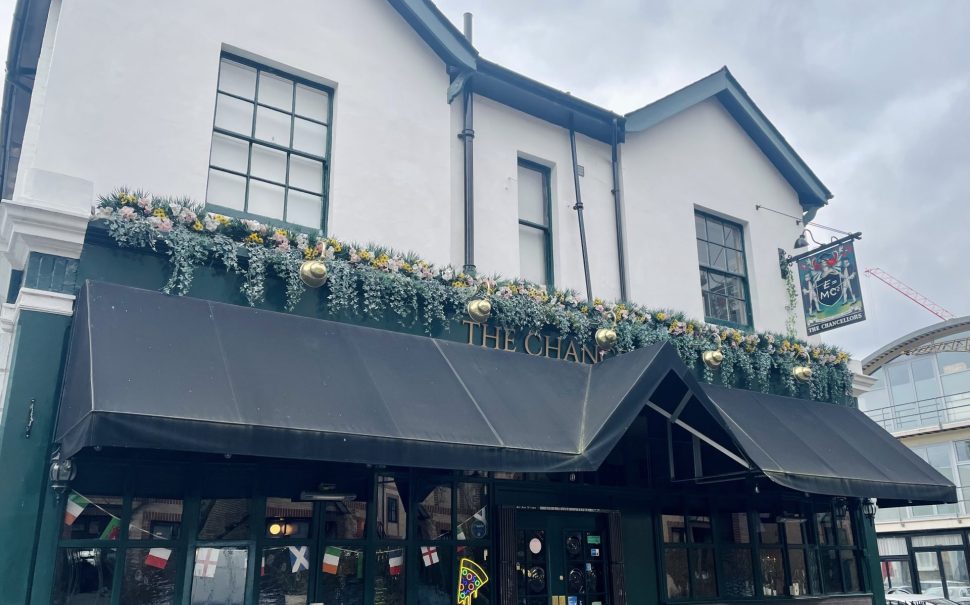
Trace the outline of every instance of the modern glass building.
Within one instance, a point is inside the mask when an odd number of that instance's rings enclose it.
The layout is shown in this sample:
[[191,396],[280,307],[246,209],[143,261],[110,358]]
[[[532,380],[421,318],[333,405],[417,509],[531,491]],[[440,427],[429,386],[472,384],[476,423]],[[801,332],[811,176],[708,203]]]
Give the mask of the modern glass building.
[[962,317],[930,326],[907,335],[875,352],[863,362],[863,368],[875,381],[872,389],[859,397],[860,408],[957,486],[959,498],[957,503],[928,506],[915,505],[879,511],[876,518],[884,585],[888,588],[898,588],[949,597],[958,602],[970,602],[970,573],[968,569],[968,539],[966,527],[970,519],[970,339],[970,318]]

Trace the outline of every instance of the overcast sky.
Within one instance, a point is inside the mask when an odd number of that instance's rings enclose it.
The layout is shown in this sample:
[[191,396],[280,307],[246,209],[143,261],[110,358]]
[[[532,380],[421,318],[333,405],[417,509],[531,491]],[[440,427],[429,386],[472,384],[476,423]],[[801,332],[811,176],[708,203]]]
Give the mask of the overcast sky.
[[[627,113],[727,65],[753,99],[835,196],[817,216],[818,223],[848,231],[863,231],[863,240],[857,244],[860,267],[880,267],[959,316],[970,314],[970,0],[873,1],[808,1],[750,0],[718,1],[437,0],[438,7],[460,28],[463,11],[474,13],[474,43],[484,57],[619,113]],[[869,320],[826,333],[823,340],[843,346],[859,359],[894,338],[938,320],[873,277],[861,278]],[[832,233],[813,228],[816,239],[826,242]],[[751,200],[768,206],[771,200]]]
[[[534,78],[621,113],[629,112],[727,65],[763,111],[836,196],[817,218],[822,224],[865,234],[857,247],[861,268],[879,266],[958,315],[970,314],[970,0],[873,1],[685,0],[606,0],[595,2],[572,0],[437,0],[438,6],[460,27],[462,12],[475,13],[475,45],[485,57]],[[862,277],[868,321],[827,333],[824,340],[843,346],[860,358],[892,339],[937,319],[873,278]],[[5,60],[14,0],[0,0],[0,62]],[[815,237],[821,241],[832,234],[814,228]]]

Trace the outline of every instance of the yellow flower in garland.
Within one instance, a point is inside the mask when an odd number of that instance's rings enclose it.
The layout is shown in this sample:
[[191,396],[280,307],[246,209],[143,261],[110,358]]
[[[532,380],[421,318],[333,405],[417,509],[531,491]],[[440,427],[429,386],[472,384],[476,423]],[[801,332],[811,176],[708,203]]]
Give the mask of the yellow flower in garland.
[[662,312],[657,312],[655,315],[656,319],[661,322],[666,320],[668,318],[667,317],[666,313]]
[[586,314],[589,312],[589,308],[587,305],[583,305],[580,307],[580,311],[585,314]]
[[229,224],[231,221],[230,217],[220,214],[213,214],[213,218],[219,223],[224,226]]
[[118,196],[119,202],[123,205],[131,204],[137,201],[137,197],[129,192],[121,192]]
[[688,322],[685,329],[687,335],[693,335],[693,334],[695,330],[695,326],[692,322]]
[[[390,257],[386,253],[379,256],[371,262],[371,265],[376,268],[383,268],[387,267]],[[361,258],[364,258],[363,254],[361,254]]]
[[154,216],[158,218],[167,218],[167,214],[165,210],[161,208],[157,208],[152,212],[152,216]]
[[243,241],[246,243],[250,243],[255,244],[262,245],[264,242],[263,238],[256,232],[251,232]]
[[312,247],[308,246],[303,252],[304,260],[311,260],[315,259],[319,255],[316,247]]
[[844,363],[848,361],[848,355],[844,352],[840,351],[836,356],[836,360],[835,358],[836,363],[840,364]]
[[361,260],[366,262],[372,260],[374,257],[373,253],[368,250],[364,249],[358,252],[358,255]]
[[342,250],[342,244],[336,239],[331,238],[326,241],[332,249],[333,247],[334,253],[340,253]]
[[195,220],[191,227],[195,231],[201,231],[204,229],[204,225],[199,220]]
[[401,266],[402,270],[409,273],[413,272],[414,267],[409,263],[405,261],[406,262],[403,262]]

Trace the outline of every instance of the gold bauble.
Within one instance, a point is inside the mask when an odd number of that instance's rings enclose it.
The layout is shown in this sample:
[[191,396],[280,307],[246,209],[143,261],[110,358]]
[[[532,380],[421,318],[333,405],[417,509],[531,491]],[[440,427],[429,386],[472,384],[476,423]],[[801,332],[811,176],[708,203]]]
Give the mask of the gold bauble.
[[724,357],[723,353],[719,350],[710,350],[708,351],[704,351],[702,355],[702,360],[708,368],[715,369],[721,365]]
[[812,376],[812,371],[811,367],[807,366],[797,366],[792,369],[792,375],[797,379],[803,382],[809,381]]
[[308,287],[315,288],[321,287],[326,282],[328,271],[324,261],[318,260],[308,260],[302,263],[300,269],[299,274],[301,279]]
[[594,338],[597,345],[600,349],[609,350],[616,344],[618,337],[617,332],[611,328],[600,328],[595,333]]
[[484,323],[488,318],[492,309],[491,303],[487,300],[481,299],[476,299],[471,301],[467,305],[467,311],[472,320],[479,323]]

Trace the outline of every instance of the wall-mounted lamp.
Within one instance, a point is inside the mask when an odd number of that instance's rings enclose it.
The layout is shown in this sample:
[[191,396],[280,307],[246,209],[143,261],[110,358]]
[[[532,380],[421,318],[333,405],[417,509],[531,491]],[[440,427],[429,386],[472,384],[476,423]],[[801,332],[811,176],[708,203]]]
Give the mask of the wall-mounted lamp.
[[873,520],[878,511],[877,500],[873,498],[864,498],[861,505],[862,511],[866,518]]
[[77,469],[72,460],[61,460],[59,452],[52,457],[49,469],[50,487],[55,494],[55,501],[59,501],[61,497],[66,491],[76,476]]
[[794,244],[794,248],[797,249],[804,248],[809,246],[809,242],[806,237],[806,233],[816,245],[821,245],[813,236],[810,230],[806,228],[802,232],[796,240]]
[[847,517],[848,513],[848,502],[846,498],[840,497],[836,497],[833,502],[835,515],[837,519],[843,519]]

